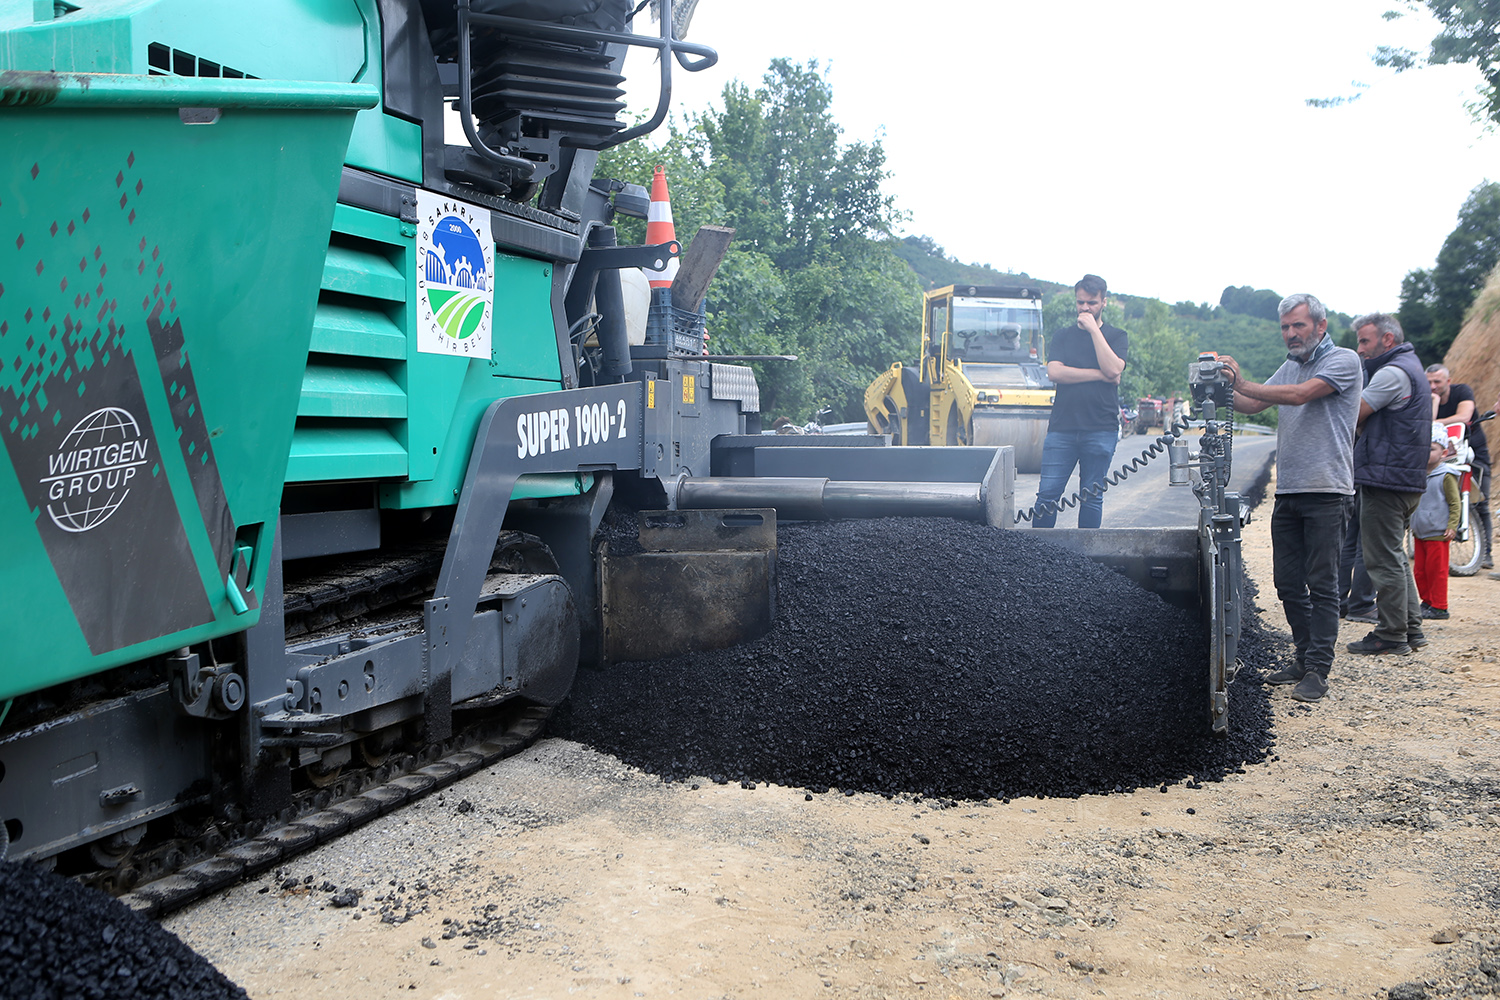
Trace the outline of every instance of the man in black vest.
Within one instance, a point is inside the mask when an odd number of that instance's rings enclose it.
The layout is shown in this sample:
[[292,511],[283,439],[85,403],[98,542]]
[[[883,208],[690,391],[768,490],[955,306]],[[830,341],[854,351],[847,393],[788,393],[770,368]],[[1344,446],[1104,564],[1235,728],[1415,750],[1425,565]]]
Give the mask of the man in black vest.
[[1352,323],[1367,376],[1358,418],[1359,433],[1354,447],[1354,478],[1359,494],[1360,528],[1367,570],[1376,587],[1379,624],[1364,639],[1346,646],[1353,653],[1406,655],[1429,642],[1422,631],[1420,600],[1403,540],[1426,485],[1427,459],[1431,441],[1432,407],[1426,376],[1411,344],[1405,343],[1402,329],[1395,317],[1377,313],[1358,318]]

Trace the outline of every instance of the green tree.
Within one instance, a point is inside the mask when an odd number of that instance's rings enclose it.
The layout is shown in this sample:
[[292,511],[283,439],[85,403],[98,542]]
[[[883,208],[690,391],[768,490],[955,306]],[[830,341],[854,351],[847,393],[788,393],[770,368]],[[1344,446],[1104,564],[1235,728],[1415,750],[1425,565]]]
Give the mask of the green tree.
[[1186,378],[1188,366],[1197,357],[1198,349],[1192,332],[1172,314],[1170,307],[1155,298],[1145,302],[1141,318],[1130,321],[1128,362],[1119,385],[1122,401],[1132,401],[1148,395],[1162,397],[1186,395]]
[[[1425,54],[1408,49],[1380,46],[1373,57],[1377,65],[1389,67],[1399,72],[1424,65],[1459,64],[1467,63],[1476,67],[1484,78],[1477,100],[1468,106],[1476,119],[1493,125],[1500,122],[1500,0],[1402,0],[1408,11],[1418,11],[1424,8],[1443,26]],[[1382,15],[1388,20],[1402,16],[1403,11],[1393,10]],[[1309,103],[1326,105],[1344,103],[1340,98],[1329,101]]]
[[1500,184],[1486,181],[1473,189],[1459,211],[1458,224],[1445,240],[1432,269],[1409,272],[1403,281],[1398,316],[1408,339],[1415,344],[1419,355],[1425,358],[1441,358],[1461,330],[1465,316],[1489,273],[1500,260]]
[[842,129],[831,116],[832,89],[815,60],[804,65],[777,58],[763,78],[763,85],[752,93],[743,83],[731,82],[723,91],[724,110],[705,112],[695,118],[705,158],[725,188],[725,208],[740,237],[765,252],[783,269],[792,270],[812,263],[820,250],[850,238],[872,238],[887,235],[899,217],[892,198],[883,194],[879,185],[890,175],[885,166],[885,151],[879,142],[841,143]]
[[1232,286],[1225,287],[1221,295],[1220,304],[1226,311],[1274,321],[1278,319],[1278,307],[1282,297],[1277,293],[1268,289],[1253,289],[1250,285],[1236,287]]
[[[842,142],[842,131],[830,114],[832,91],[816,61],[801,65],[776,59],[755,91],[735,80],[723,91],[723,108],[706,110],[671,128],[657,149],[635,142],[602,156],[597,174],[646,184],[655,162],[666,165],[679,237],[687,242],[702,222],[732,226],[737,235],[707,299],[708,330],[715,353],[796,355],[799,360],[755,362],[765,415],[785,415],[800,423],[826,408],[832,421],[863,420],[862,392],[876,374],[898,360],[913,360],[920,318],[921,284],[914,272],[893,252],[890,233],[899,216],[880,186],[889,175],[880,142]],[[622,238],[641,243],[645,234],[639,222],[621,223]]]
[[1431,269],[1414,269],[1406,274],[1402,280],[1398,311],[1397,315],[1407,337],[1414,343],[1426,343],[1432,339],[1434,330],[1433,303],[1435,293]]

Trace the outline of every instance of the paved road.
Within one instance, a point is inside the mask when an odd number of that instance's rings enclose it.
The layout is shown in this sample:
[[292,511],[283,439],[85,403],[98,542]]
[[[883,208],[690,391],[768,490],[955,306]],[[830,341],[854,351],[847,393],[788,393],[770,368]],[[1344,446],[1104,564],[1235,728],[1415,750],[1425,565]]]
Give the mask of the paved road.
[[[1197,524],[1199,504],[1190,488],[1168,486],[1168,457],[1164,452],[1151,458],[1147,465],[1108,490],[1105,495],[1103,527],[1191,527]],[[1230,485],[1232,489],[1246,490],[1274,458],[1275,436],[1236,436],[1233,443]],[[1156,440],[1154,436],[1133,436],[1122,439],[1117,447],[1112,472],[1133,459]],[[1035,502],[1039,476],[1034,473],[1016,477],[1015,500],[1018,508],[1028,507]],[[1060,513],[1058,527],[1076,527],[1078,510],[1072,508]],[[1190,431],[1186,438],[1195,452],[1198,448],[1199,433]],[[1076,473],[1064,493],[1069,497],[1078,490]],[[1030,527],[1024,522],[1017,527]]]

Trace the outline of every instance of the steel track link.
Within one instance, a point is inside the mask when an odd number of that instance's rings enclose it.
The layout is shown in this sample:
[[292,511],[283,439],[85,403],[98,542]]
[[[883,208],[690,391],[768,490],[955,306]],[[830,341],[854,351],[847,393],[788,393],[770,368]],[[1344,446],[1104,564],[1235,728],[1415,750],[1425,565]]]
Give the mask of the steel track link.
[[[256,834],[232,841],[225,848],[223,835],[208,834],[193,845],[164,852],[166,864],[175,855],[181,865],[151,872],[152,881],[121,894],[117,872],[99,872],[82,880],[119,897],[122,901],[141,914],[157,918],[269,869],[472,774],[522,750],[539,738],[552,709],[531,705],[502,730],[493,720],[475,724],[468,733],[386,764],[349,775],[328,788],[301,793],[295,807]],[[202,845],[218,840],[212,851],[201,852]],[[190,863],[191,856],[212,855]]]

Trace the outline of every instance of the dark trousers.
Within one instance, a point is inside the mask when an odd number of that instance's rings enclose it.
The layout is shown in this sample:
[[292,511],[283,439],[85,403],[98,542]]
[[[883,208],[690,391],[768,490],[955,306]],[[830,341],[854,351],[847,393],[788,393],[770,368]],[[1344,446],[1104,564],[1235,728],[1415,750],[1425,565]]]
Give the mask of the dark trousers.
[[1405,643],[1408,633],[1421,630],[1421,608],[1411,563],[1406,552],[1405,537],[1410,528],[1410,519],[1421,499],[1422,493],[1404,493],[1371,486],[1359,486],[1360,528],[1367,569],[1377,589],[1377,608],[1379,623],[1374,633],[1379,639]]
[[1484,547],[1483,563],[1488,567],[1493,561],[1491,512],[1488,504],[1491,473],[1489,466],[1477,461],[1471,463],[1474,481],[1479,485],[1482,499],[1472,508],[1478,515],[1481,527]]
[[1340,556],[1340,575],[1341,615],[1355,614],[1363,616],[1374,612],[1376,604],[1376,592],[1365,566],[1360,536],[1357,497],[1350,502],[1350,513]]
[[1275,586],[1292,634],[1298,665],[1305,671],[1315,671],[1326,679],[1331,668],[1339,629],[1339,574],[1340,552],[1348,515],[1349,498],[1341,494],[1319,493],[1277,494],[1271,521]]

